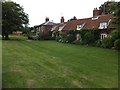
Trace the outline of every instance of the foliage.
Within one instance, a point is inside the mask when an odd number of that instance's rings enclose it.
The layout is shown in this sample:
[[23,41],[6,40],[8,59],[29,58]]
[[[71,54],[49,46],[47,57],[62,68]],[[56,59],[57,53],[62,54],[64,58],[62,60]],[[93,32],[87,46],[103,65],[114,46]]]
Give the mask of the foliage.
[[67,40],[70,44],[71,43],[76,40],[76,38],[75,34],[68,34],[67,36]]
[[[81,31],[73,30],[69,30],[66,32],[59,32],[59,37],[56,38],[57,41],[62,42],[72,43],[79,44],[92,44],[99,39],[99,35],[98,30],[79,30]],[[76,40],[76,35],[79,34],[80,34],[80,38],[82,38],[80,40]]]
[[38,35],[35,33],[29,33],[28,35],[28,39],[34,40],[38,40],[39,39],[39,35]]
[[96,30],[92,29],[94,30],[89,29],[91,30],[81,30],[77,33],[80,33],[82,39],[82,43],[85,44],[92,44],[96,42],[94,41],[97,41],[100,37],[99,36],[99,32],[96,28]]
[[115,49],[120,50],[120,39],[117,39],[114,43]]
[[50,31],[46,32],[35,32],[31,33],[33,32],[29,33],[28,38],[28,39],[39,40],[50,40],[51,38],[51,36],[52,32]]
[[24,35],[28,35],[30,32],[30,27],[25,26],[22,30],[21,30]]
[[58,36],[54,39],[57,41],[59,41],[61,39],[60,36]]
[[86,32],[84,36],[84,40],[83,38],[85,44],[93,43],[94,41],[94,34],[91,32]]
[[96,44],[97,47],[100,47],[101,45],[101,40],[97,40],[95,44]]
[[109,48],[116,47],[115,44],[114,44],[117,39],[120,39],[120,32],[117,30],[113,30],[110,35],[110,37],[108,37],[101,41],[101,40],[96,41],[96,46],[100,47]]
[[67,21],[77,20],[76,16],[75,16],[69,20]]
[[101,43],[101,47],[106,48],[112,48],[114,46],[114,42],[112,38],[105,38]]
[[57,41],[64,43],[71,43],[76,39],[76,35],[74,30],[70,30],[67,32],[59,32],[59,36],[57,37],[56,38]]
[[66,33],[68,33],[67,37],[67,41],[70,43],[71,43],[76,40],[76,31],[74,30],[70,30]]
[[108,2],[104,2],[104,4],[103,4],[99,7],[102,13],[105,14],[109,14],[114,13],[117,7],[117,2],[113,1],[106,1]]
[[119,31],[120,27],[120,0],[117,4],[116,10],[114,14],[115,18],[116,16],[115,21],[116,27]]
[[18,4],[11,1],[6,1],[2,2],[2,35],[3,39],[9,39],[8,35],[12,33],[13,31],[22,30],[26,25],[27,27],[28,21],[29,23],[28,16],[24,11],[23,7],[22,7]]
[[50,40],[52,35],[52,32],[50,31],[46,32],[43,32],[42,35],[42,39],[46,40]]
[[114,40],[120,39],[120,31],[118,30],[113,30],[110,35],[111,35],[113,40],[116,41]]

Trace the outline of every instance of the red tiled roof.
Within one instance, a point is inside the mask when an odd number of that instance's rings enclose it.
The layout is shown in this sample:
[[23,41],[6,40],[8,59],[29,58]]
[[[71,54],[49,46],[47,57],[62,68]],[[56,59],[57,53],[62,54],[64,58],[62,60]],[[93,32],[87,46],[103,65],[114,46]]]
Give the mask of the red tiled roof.
[[[58,31],[59,29],[59,27],[61,27],[65,25],[66,25],[67,22],[63,22],[65,23],[57,23],[53,25],[54,31]],[[55,28],[54,29],[54,27],[55,27]]]
[[[63,31],[66,30],[76,30],[77,25],[79,25],[81,23],[85,23],[85,24],[82,29],[90,29],[97,28],[98,30],[100,23],[101,22],[108,21],[113,18],[113,15],[109,14],[105,14],[107,15],[101,15],[97,18],[99,19],[93,20],[92,19],[93,17],[90,18],[80,19],[67,22],[64,28],[63,27]],[[108,28],[112,28],[112,25],[110,21]]]

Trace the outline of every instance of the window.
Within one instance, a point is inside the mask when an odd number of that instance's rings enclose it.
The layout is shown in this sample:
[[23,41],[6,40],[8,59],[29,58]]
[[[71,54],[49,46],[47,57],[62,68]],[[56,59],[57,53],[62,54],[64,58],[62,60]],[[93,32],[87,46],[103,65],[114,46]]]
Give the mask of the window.
[[108,23],[107,22],[104,22],[100,23],[99,29],[107,29]]
[[54,31],[52,34],[52,37],[55,37]]
[[63,29],[65,25],[64,25],[60,27],[59,27],[58,31],[62,31],[62,29]]
[[45,28],[43,27],[45,26],[41,26],[41,32],[43,32]]
[[83,25],[77,25],[77,30],[80,30],[82,26]]
[[82,24],[77,25],[77,30],[81,30],[82,28],[85,24],[86,23],[82,23]]
[[54,31],[57,26],[55,26],[50,30],[53,31]]
[[107,34],[101,34],[101,40],[105,39],[107,36]]

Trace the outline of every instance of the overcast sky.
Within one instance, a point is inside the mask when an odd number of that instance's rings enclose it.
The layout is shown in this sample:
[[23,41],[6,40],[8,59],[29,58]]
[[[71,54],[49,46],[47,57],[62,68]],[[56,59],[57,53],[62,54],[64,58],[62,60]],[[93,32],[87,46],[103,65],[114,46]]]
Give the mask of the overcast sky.
[[[61,16],[64,16],[65,20],[66,21],[74,16],[78,17],[76,18],[78,19],[92,17],[93,13],[93,9],[96,7],[98,7],[105,2],[109,0],[11,0],[18,3],[22,6],[23,6],[24,10],[29,16],[29,22],[30,26],[38,25],[44,22],[45,22],[45,18],[48,17],[49,17],[49,20],[55,22],[55,23],[59,23],[60,21]],[[114,0],[116,1],[120,1],[120,0]]]

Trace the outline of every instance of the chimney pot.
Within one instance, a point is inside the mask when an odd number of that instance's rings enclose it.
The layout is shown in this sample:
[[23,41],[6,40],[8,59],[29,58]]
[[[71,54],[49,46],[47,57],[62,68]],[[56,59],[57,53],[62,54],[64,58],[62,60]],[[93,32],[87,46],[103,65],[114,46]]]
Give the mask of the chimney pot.
[[94,8],[93,13],[93,17],[95,17],[101,15],[101,10],[100,10],[96,8]]
[[62,15],[60,22],[61,20],[61,23],[64,23],[64,17]]
[[47,18],[46,16],[45,22],[48,22],[49,20],[48,16]]

